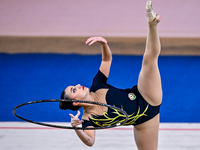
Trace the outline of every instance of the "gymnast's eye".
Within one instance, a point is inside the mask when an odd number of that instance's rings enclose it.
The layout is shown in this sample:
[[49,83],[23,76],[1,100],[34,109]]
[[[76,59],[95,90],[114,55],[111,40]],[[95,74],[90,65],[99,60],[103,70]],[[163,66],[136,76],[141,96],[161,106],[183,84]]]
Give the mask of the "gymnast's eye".
[[75,93],[76,89],[77,88],[73,88],[72,92],[73,90],[73,93]]

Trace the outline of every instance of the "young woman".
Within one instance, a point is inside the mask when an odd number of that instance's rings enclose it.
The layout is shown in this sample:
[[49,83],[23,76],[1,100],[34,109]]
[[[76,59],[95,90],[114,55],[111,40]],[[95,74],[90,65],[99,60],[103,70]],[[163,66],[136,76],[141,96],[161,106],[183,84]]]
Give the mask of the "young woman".
[[[156,150],[158,143],[159,119],[159,110],[162,100],[162,93],[161,80],[159,71],[158,66],[158,59],[161,49],[157,26],[161,19],[152,9],[152,4],[150,0],[146,4],[146,13],[148,24],[148,33],[146,43],[146,48],[143,57],[142,67],[139,75],[138,84],[128,89],[118,89],[106,83],[109,75],[112,59],[112,55],[109,47],[106,40],[101,37],[93,37],[89,38],[86,42],[87,45],[91,45],[97,42],[101,44],[102,48],[102,61],[98,72],[94,78],[90,90],[86,87],[80,85],[73,86],[69,86],[63,91],[61,95],[61,99],[68,99],[83,100],[99,102],[117,106],[117,107],[121,107],[128,113],[129,117],[128,121],[125,125],[134,125],[134,135],[137,146],[139,150]],[[91,114],[96,114],[102,117],[102,112],[107,110],[103,110],[100,108],[91,104],[86,104],[74,102],[73,103],[65,102],[60,102],[60,109],[66,109],[77,110],[81,107],[85,108],[84,109],[82,120],[79,120],[80,110],[75,116],[70,113],[71,119],[71,125],[74,127],[81,124],[84,128],[95,126],[102,126],[101,122],[95,122]],[[91,146],[95,143],[95,130],[74,130],[78,136],[86,145]]]

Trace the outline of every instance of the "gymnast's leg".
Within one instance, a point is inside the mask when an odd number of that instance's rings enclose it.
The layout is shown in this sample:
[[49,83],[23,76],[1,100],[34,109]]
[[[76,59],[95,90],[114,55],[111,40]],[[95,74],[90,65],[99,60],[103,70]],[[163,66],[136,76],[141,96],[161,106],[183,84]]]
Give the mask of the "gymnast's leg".
[[156,20],[148,22],[148,33],[146,41],[146,47],[145,52],[143,56],[142,68],[139,75],[138,85],[138,89],[146,101],[152,105],[158,105],[161,103],[162,99],[162,90],[160,74],[158,66],[158,59],[160,52],[161,48],[158,30],[157,27],[158,22],[160,21],[160,17],[156,15],[154,19]]
[[[146,47],[145,52],[143,56],[142,68],[139,75],[138,84],[138,89],[141,94],[148,103],[154,106],[160,105],[162,100],[162,93],[161,80],[159,71],[158,66],[158,58],[161,50],[159,37],[158,33],[157,24],[160,20],[160,17],[153,12],[151,12],[152,10],[151,2],[149,0],[146,5],[147,16],[151,15],[148,17],[148,33],[146,43]],[[134,127],[134,135],[137,146],[139,150],[157,150],[158,143],[159,121],[159,114],[152,119],[142,124],[138,125]],[[152,14],[153,16],[152,18],[151,16]]]

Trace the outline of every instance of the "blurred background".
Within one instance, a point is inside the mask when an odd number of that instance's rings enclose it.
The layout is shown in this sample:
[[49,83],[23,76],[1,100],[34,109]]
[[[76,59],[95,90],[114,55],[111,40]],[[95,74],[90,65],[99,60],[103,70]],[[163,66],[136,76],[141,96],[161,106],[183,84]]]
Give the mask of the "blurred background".
[[[90,0],[18,0],[0,0],[0,104],[0,122],[15,121],[21,121],[12,114],[13,108],[19,104],[34,100],[50,99],[59,98],[63,89],[69,85],[73,85],[80,84],[90,88],[93,77],[97,73],[101,59],[101,54],[100,45],[96,44],[91,46],[86,46],[84,41],[91,36],[102,36],[106,38],[113,54],[113,62],[109,78],[108,83],[119,88],[127,88],[131,87],[137,83],[138,75],[141,67],[142,55],[144,51],[147,32],[148,27],[145,15],[145,6],[146,0],[110,0],[106,1]],[[200,20],[198,16],[200,13],[200,1],[196,0],[164,0],[153,0],[153,9],[160,15],[162,19],[158,26],[162,47],[162,51],[159,60],[159,66],[161,74],[163,87],[163,103],[161,107],[161,122],[180,123],[200,123],[200,117],[199,107],[200,103],[200,81],[199,77],[200,69]],[[34,120],[55,122],[68,122],[70,119],[67,112],[60,110],[57,103],[50,104],[38,104],[30,109],[23,110],[21,113],[33,118]]]

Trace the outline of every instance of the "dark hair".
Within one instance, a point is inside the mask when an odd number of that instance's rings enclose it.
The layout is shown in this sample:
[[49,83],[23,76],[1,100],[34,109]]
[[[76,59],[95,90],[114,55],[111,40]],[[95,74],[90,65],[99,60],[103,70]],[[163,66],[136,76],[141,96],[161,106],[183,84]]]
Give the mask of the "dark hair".
[[[76,111],[82,107],[78,106],[74,106],[73,103],[74,102],[69,102],[61,101],[59,105],[60,109],[67,110],[65,109],[69,109],[75,111]],[[70,99],[65,96],[65,91],[63,90],[62,94],[61,92],[61,97],[59,98],[64,99]]]

